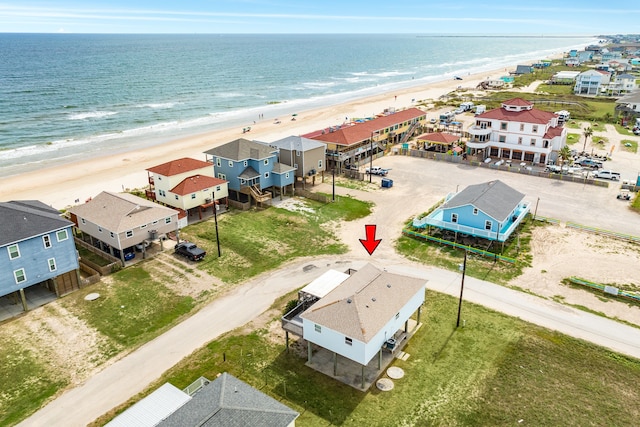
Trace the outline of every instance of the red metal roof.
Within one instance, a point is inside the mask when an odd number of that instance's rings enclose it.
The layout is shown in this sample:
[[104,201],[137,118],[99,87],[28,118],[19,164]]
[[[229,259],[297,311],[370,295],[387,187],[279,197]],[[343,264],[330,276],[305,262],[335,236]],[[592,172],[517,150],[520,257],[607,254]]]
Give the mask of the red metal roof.
[[206,189],[214,187],[222,184],[227,183],[227,181],[217,178],[201,175],[197,175],[186,178],[182,181],[172,189],[170,191],[175,194],[182,195],[182,196]]
[[553,117],[557,116],[553,113],[544,111],[533,108],[529,110],[517,111],[508,111],[502,107],[485,112],[475,117],[478,119],[492,119],[505,121],[540,124],[548,124]]
[[211,163],[190,158],[182,158],[175,160],[147,169],[147,171],[164,176],[172,176],[206,167],[211,167],[213,172],[213,166]]
[[346,146],[358,143],[370,139],[374,132],[382,132],[384,129],[419,117],[426,116],[425,112],[417,108],[411,108],[400,111],[360,123],[352,123],[336,128],[328,128],[312,132],[301,136],[307,138]]
[[531,106],[534,104],[522,98],[511,98],[513,99],[503,101],[502,103],[503,105],[520,106]]
[[459,140],[460,140],[460,136],[458,136],[448,133],[440,132],[431,133],[422,135],[417,138],[418,140],[422,140],[426,141],[439,143],[448,145]]
[[562,127],[550,127],[547,131],[543,137],[543,138],[548,139],[552,139],[556,137],[561,136],[563,129]]

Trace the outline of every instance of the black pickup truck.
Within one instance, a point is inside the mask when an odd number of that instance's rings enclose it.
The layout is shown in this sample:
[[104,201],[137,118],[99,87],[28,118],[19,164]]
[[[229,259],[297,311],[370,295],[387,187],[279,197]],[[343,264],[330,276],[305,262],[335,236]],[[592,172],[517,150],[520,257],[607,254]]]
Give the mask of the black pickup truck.
[[183,256],[193,261],[200,261],[205,257],[206,253],[203,249],[199,248],[196,244],[189,242],[181,242],[175,246],[175,254]]

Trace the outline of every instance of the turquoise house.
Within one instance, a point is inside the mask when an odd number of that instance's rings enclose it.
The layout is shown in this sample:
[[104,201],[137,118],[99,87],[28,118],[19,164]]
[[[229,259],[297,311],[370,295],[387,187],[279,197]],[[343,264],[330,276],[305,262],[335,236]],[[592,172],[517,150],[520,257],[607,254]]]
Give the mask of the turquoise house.
[[488,182],[469,186],[457,193],[450,193],[445,199],[444,203],[427,216],[414,219],[413,224],[414,228],[421,228],[434,227],[476,237],[502,242],[507,240],[530,211],[530,205],[524,201],[525,195],[498,180]]

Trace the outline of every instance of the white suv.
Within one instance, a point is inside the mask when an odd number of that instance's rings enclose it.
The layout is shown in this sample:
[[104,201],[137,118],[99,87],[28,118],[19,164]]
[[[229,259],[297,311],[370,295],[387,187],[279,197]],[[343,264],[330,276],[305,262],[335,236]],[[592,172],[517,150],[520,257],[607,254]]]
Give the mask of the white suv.
[[618,181],[620,178],[620,173],[611,171],[609,170],[601,170],[594,172],[594,177],[599,178],[605,179],[609,179],[614,181]]

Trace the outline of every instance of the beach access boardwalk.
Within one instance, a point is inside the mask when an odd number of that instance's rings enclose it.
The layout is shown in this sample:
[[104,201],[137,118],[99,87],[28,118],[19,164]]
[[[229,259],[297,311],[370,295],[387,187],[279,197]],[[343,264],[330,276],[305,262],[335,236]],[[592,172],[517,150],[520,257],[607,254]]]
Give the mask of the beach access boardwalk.
[[[168,369],[198,348],[226,332],[247,323],[267,309],[275,299],[308,283],[330,269],[343,271],[349,268],[359,268],[370,259],[362,257],[347,262],[345,256],[297,260],[275,271],[263,274],[213,302],[188,319],[105,369],[79,386],[66,392],[19,425],[24,426],[84,426],[145,389]],[[464,299],[544,327],[609,348],[614,351],[640,359],[640,329],[548,300],[467,276],[465,280]],[[397,255],[391,260],[385,260],[386,271],[427,279],[427,289],[459,297],[461,274],[410,262]]]

